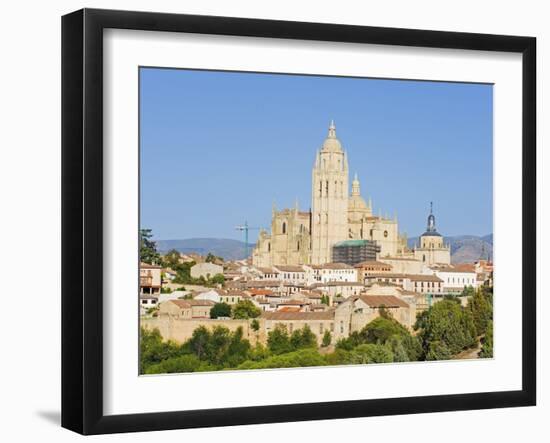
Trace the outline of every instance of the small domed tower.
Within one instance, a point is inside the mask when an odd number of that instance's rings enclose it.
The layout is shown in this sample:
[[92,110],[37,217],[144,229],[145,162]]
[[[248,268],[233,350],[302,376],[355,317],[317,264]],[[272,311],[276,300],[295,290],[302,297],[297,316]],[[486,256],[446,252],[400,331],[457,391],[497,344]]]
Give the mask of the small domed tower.
[[433,203],[430,201],[430,213],[427,219],[427,227],[425,232],[420,237],[420,248],[415,248],[414,253],[415,257],[424,263],[429,266],[436,264],[450,264],[450,246],[444,244],[443,237],[436,229],[436,221],[435,216],[433,213]]
[[420,238],[421,242],[421,248],[443,248],[443,238],[441,234],[437,232],[435,220],[435,217],[433,213],[433,202],[430,202],[430,213],[427,220],[427,228]]

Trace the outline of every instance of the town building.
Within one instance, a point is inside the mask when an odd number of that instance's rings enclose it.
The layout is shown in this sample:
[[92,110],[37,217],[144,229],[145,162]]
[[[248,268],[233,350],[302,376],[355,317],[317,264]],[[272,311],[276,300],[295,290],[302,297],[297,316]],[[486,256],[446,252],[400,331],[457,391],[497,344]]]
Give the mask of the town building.
[[141,295],[140,298],[140,315],[145,315],[149,313],[151,309],[153,309],[157,307],[159,298],[151,295]]
[[209,300],[177,300],[170,300],[159,304],[159,316],[167,316],[171,318],[184,319],[210,319],[210,310],[215,303]]
[[306,282],[306,270],[304,266],[296,265],[278,265],[274,267],[280,280],[286,283],[291,283],[300,285],[304,285]]
[[383,273],[377,274],[366,275],[364,278],[365,285],[371,285],[375,283],[387,284],[401,287],[406,290],[421,293],[428,293],[436,295],[445,293],[444,292],[443,280],[437,276],[432,274],[406,274]]
[[365,287],[363,283],[355,281],[329,281],[323,282],[315,283],[309,286],[309,290],[315,290],[320,291],[324,294],[328,295],[331,300],[338,296],[345,298],[358,295],[362,292]]
[[328,263],[320,265],[312,265],[307,267],[307,281],[308,285],[312,285],[316,283],[339,282],[357,282],[358,271],[353,267],[347,264],[334,262],[335,263]]
[[375,261],[366,261],[358,263],[354,267],[357,271],[357,280],[364,283],[364,278],[366,275],[387,273],[391,273],[393,268],[391,264],[386,263],[379,261],[373,260]]
[[474,288],[478,287],[477,276],[474,269],[470,269],[463,267],[448,266],[444,267],[436,268],[433,271],[436,276],[443,280],[443,291],[446,293],[461,293],[466,287],[470,286]]
[[161,293],[162,283],[162,270],[161,266],[153,265],[145,263],[140,263],[140,295],[157,295]]

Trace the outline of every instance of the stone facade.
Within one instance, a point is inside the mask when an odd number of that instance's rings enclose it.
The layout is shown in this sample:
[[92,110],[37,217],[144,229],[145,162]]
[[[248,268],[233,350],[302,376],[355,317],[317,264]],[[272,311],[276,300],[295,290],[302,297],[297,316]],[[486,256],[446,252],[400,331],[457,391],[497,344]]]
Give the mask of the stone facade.
[[295,208],[278,211],[274,207],[272,213],[271,232],[261,231],[252,256],[254,267],[268,267],[276,265],[323,264],[332,262],[332,248],[336,243],[351,239],[375,241],[380,248],[380,257],[402,254],[406,252],[406,236],[399,234],[397,217],[374,215],[371,200],[367,204],[361,195],[359,180],[356,175],[353,181],[351,193],[349,195],[349,171],[347,155],[336,135],[336,129],[333,121],[329,127],[328,135],[323,144],[316,154],[312,172],[311,211],[300,211],[297,204]]

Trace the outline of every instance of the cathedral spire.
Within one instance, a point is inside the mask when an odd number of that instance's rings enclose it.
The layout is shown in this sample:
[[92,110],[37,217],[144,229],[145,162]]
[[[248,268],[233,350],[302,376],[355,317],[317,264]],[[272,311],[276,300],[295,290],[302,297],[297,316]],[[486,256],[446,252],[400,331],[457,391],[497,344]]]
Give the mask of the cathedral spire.
[[358,179],[357,173],[355,173],[354,179],[352,182],[352,196],[360,196],[360,183]]
[[336,128],[334,122],[334,120],[331,120],[331,122],[329,126],[328,138],[336,139]]
[[429,233],[436,232],[435,220],[435,216],[433,214],[433,202],[430,202],[430,213],[427,220],[427,232]]

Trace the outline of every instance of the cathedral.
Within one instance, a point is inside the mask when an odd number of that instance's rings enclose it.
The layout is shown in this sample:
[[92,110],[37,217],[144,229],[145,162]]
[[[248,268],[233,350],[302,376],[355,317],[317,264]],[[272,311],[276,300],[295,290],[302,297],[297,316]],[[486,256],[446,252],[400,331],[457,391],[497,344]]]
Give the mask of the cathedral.
[[[321,265],[332,261],[332,248],[336,243],[350,239],[375,241],[380,249],[379,257],[399,257],[417,259],[427,264],[440,263],[450,263],[450,249],[443,244],[443,239],[435,229],[435,216],[431,228],[428,220],[428,230],[421,239],[420,251],[407,249],[407,237],[399,233],[397,217],[392,218],[374,215],[371,200],[365,201],[361,194],[360,183],[356,173],[351,184],[351,194],[349,194],[349,169],[347,155],[336,135],[336,126],[331,122],[326,140],[316,154],[312,172],[311,207],[310,211],[301,211],[296,203],[295,207],[278,211],[274,205],[272,212],[271,233],[261,230],[252,257],[254,266],[267,267],[275,265],[293,265],[306,264]],[[427,234],[431,234],[428,240],[423,240]]]

